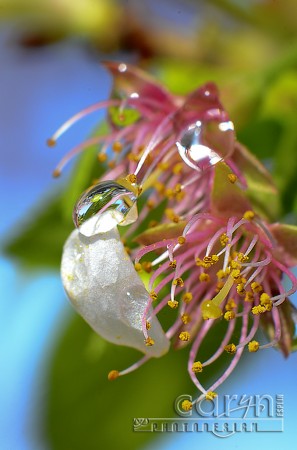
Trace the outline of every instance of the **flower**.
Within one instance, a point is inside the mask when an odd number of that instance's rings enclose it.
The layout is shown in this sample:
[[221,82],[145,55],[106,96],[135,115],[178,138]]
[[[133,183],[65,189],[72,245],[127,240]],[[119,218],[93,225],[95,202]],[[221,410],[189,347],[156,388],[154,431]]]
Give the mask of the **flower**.
[[[186,97],[176,96],[170,93],[159,83],[151,77],[137,68],[123,63],[105,62],[105,66],[113,76],[113,87],[110,99],[93,105],[77,114],[60,127],[48,141],[49,146],[54,146],[63,133],[78,121],[87,115],[102,108],[108,108],[109,133],[103,136],[97,136],[87,140],[70,151],[60,162],[54,172],[55,176],[59,176],[64,166],[73,156],[90,147],[91,144],[103,144],[98,155],[99,163],[104,164],[108,161],[102,180],[113,180],[130,174],[138,185],[147,192],[149,197],[148,208],[152,208],[166,197],[168,204],[168,213],[164,219],[175,222],[185,217],[189,217],[200,210],[207,208],[208,197],[204,194],[209,190],[211,171],[205,170],[222,159],[226,160],[235,153],[241,152],[235,141],[234,127],[220,101],[217,87],[212,83],[208,83],[194,91]],[[245,182],[236,164],[231,164],[230,175],[233,183],[237,180],[237,172],[243,184]],[[175,210],[171,211],[174,205]]]
[[[159,294],[167,285],[169,287],[159,303],[151,310],[154,301],[149,302],[142,322],[151,321],[162,309],[176,309],[171,326],[166,333],[167,338],[175,340],[175,346],[180,347],[190,342],[191,347],[188,365],[189,375],[199,390],[206,396],[208,390],[213,392],[229,376],[237,364],[245,348],[253,352],[280,344],[285,354],[289,354],[291,343],[287,336],[287,327],[283,322],[285,309],[292,308],[287,297],[297,290],[297,279],[289,269],[292,263],[290,247],[283,247],[284,239],[277,240],[287,227],[277,224],[270,226],[250,211],[246,211],[242,216],[216,216],[210,212],[196,215],[188,222],[182,234],[184,241],[180,244],[177,237],[163,240],[152,244],[139,251],[136,262],[140,261],[156,248],[164,247],[165,251],[153,261],[152,266],[154,270],[150,278],[149,289]],[[199,381],[198,372],[204,371],[225,352],[229,353],[232,357],[229,367],[225,368],[223,374],[206,390]],[[211,333],[214,340],[216,333],[213,329],[218,321],[226,321],[225,334],[214,353],[205,361],[196,361],[206,336]],[[259,327],[266,328],[269,323],[270,342],[261,344],[253,339]],[[283,275],[288,276],[292,287],[287,291],[283,286]],[[235,327],[241,328],[240,337],[236,336]],[[294,227],[294,239],[296,243],[297,235]],[[144,336],[149,333],[143,328]]]
[[[55,133],[49,143],[53,144],[62,133],[83,116],[105,106],[108,110],[109,133],[86,141],[74,149],[62,160],[57,169],[58,174],[70,157],[96,143],[102,143],[98,158],[106,170],[102,178],[81,196],[74,208],[73,220],[78,229],[71,234],[64,247],[61,270],[64,287],[73,305],[96,332],[112,342],[137,348],[145,354],[142,359],[123,371],[112,370],[109,375],[110,381],[134,370],[150,358],[161,356],[168,351],[171,341],[176,348],[190,346],[188,366],[189,375],[203,396],[210,400],[217,395],[215,389],[233,372],[245,348],[250,353],[278,345],[286,356],[291,352],[294,330],[294,307],[287,298],[297,290],[297,280],[289,268],[297,264],[297,227],[269,222],[269,203],[277,192],[270,175],[254,156],[235,140],[233,125],[219,100],[217,88],[210,82],[184,97],[174,96],[152,78],[135,68],[122,63],[104,63],[115,79],[110,100],[90,107],[72,118]],[[221,376],[206,389],[199,380],[200,372],[207,372],[211,364],[224,354],[230,359]],[[222,323],[226,333],[217,344],[215,352],[203,361],[200,353],[208,335],[215,337],[217,323]],[[162,309],[173,321],[165,332],[157,316]],[[269,338],[268,343],[257,342],[255,335],[261,326]],[[121,239],[116,226],[131,225],[121,233],[125,245]],[[287,290],[283,284],[284,276],[290,280],[292,286]],[[159,217],[157,221],[147,221],[157,210]],[[146,289],[141,279],[145,275],[148,280]],[[112,158],[107,165],[105,161],[110,154]]]

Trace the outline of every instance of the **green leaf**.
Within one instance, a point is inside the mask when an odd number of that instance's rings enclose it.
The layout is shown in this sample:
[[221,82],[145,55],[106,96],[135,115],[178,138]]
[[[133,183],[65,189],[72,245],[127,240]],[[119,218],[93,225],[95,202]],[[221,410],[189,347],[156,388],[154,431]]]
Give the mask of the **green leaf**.
[[[80,196],[90,185],[92,181],[102,175],[106,169],[105,165],[102,163],[98,163],[96,157],[98,153],[98,143],[97,145],[93,145],[84,150],[79,159],[79,161],[73,169],[70,179],[67,183],[65,190],[63,192],[61,202],[62,213],[66,220],[70,217],[72,217],[72,213],[73,207]],[[103,135],[108,131],[108,125],[103,121],[92,134],[90,138]]]
[[[179,395],[193,390],[186,371],[186,355],[181,353],[177,355],[172,352],[161,359],[154,359],[134,372],[111,382],[107,380],[107,373],[113,369],[123,369],[138,359],[141,354],[128,348],[115,346],[104,341],[93,333],[91,329],[80,318],[75,317],[63,337],[55,354],[50,374],[47,407],[46,433],[52,450],[80,450],[84,448],[91,450],[121,448],[137,449],[147,441],[155,437],[153,433],[133,433],[133,418],[146,417],[174,417],[173,401]],[[180,370],[178,377],[174,376],[176,366],[185,368]]]
[[55,268],[59,267],[63,246],[66,239],[73,227],[71,215],[67,221],[63,220],[61,212],[61,196],[54,198],[49,198],[48,201],[44,200],[31,211],[28,224],[25,222],[23,226],[19,223],[17,231],[21,230],[21,233],[17,234],[11,241],[6,244],[4,251],[7,255],[15,258],[27,268],[43,268],[41,267]]
[[[104,166],[99,164],[96,157],[98,150],[98,146],[92,146],[84,151],[74,168],[65,188],[58,194],[51,195],[39,202],[35,208],[33,208],[28,217],[23,224],[19,224],[14,236],[4,247],[4,251],[7,255],[17,259],[25,266],[31,268],[42,268],[44,267],[55,268],[59,267],[60,263],[63,246],[66,239],[74,227],[72,220],[72,210],[75,203],[83,191],[97,178],[104,172]],[[106,129],[104,123],[93,135],[100,134]]]
[[[151,360],[135,371],[111,382],[107,380],[108,371],[115,369],[121,370],[138,360],[140,355],[137,351],[105,342],[86,325],[80,317],[75,316],[61,337],[55,350],[49,371],[46,410],[45,434],[52,450],[79,450],[84,449],[95,450],[99,448],[116,449],[120,448],[132,450],[141,448],[147,441],[161,437],[156,433],[141,433],[133,432],[133,418],[146,417],[176,417],[173,405],[177,396],[184,394],[193,394],[194,399],[198,394],[187,373],[187,364],[189,347],[176,351],[172,350],[161,358]],[[219,321],[206,341],[199,354],[202,361],[209,357],[220,343],[226,330],[226,321]],[[222,360],[219,360],[200,374],[199,379],[207,385],[222,371],[222,364],[230,363],[231,359],[230,355],[224,354]],[[237,329],[237,340],[240,335]]]

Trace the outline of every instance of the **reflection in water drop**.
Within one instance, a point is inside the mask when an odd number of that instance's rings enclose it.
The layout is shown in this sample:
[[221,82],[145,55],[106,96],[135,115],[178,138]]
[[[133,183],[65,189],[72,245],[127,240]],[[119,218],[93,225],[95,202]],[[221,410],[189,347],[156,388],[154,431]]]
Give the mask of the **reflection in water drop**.
[[204,122],[198,121],[188,126],[186,130],[182,132],[179,139],[176,143],[180,155],[187,165],[197,171],[204,170],[225,158],[229,157],[233,151],[234,143],[234,127],[232,121],[219,122],[215,120],[209,120]]
[[91,236],[108,231],[118,225],[127,225],[134,222],[137,218],[136,194],[124,186],[114,181],[104,181],[96,185],[85,191],[75,205],[73,212],[73,220],[76,227],[79,228],[80,233],[86,236]]

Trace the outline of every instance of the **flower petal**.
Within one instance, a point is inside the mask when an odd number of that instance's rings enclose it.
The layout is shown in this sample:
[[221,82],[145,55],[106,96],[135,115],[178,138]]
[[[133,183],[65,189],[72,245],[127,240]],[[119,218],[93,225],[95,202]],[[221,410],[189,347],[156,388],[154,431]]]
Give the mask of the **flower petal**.
[[280,258],[285,261],[286,265],[291,266],[297,266],[297,227],[293,225],[283,224],[277,223],[270,226],[270,230],[275,238],[278,244],[277,250],[280,254]]
[[241,189],[235,184],[230,183],[227,175],[232,172],[226,164],[222,162],[218,162],[214,169],[214,178],[211,196],[211,210],[216,214],[220,216],[226,216],[224,215],[232,216],[232,215],[236,216],[241,215],[246,211],[251,209],[251,205]]
[[96,332],[109,341],[121,345],[131,346],[151,356],[158,357],[167,352],[170,344],[157,318],[151,320],[150,336],[156,343],[148,348],[144,342],[144,336],[142,330],[142,318],[148,302],[149,296],[146,290],[122,244],[117,227],[107,232],[91,237],[82,236],[78,230],[74,230],[66,242],[62,259],[61,274],[65,290],[74,307]]

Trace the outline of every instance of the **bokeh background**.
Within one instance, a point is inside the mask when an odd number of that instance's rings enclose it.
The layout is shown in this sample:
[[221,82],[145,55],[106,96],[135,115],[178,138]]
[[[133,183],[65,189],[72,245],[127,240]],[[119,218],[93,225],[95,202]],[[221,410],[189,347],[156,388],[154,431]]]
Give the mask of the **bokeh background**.
[[[0,450],[71,450],[108,448],[137,449],[169,449],[206,446],[212,448],[243,449],[266,444],[273,450],[293,447],[295,440],[295,406],[297,399],[296,376],[297,361],[295,353],[287,360],[273,348],[246,358],[239,369],[219,390],[219,394],[283,394],[285,398],[285,431],[281,433],[238,434],[228,439],[220,439],[208,434],[140,435],[132,432],[132,417],[172,417],[172,402],[177,395],[193,392],[186,373],[175,379],[176,365],[185,364],[186,355],[168,354],[163,363],[156,361],[114,384],[106,381],[106,373],[115,366],[124,367],[135,359],[137,353],[110,345],[101,340],[74,314],[65,297],[59,277],[58,267],[63,241],[72,227],[70,214],[78,169],[70,165],[61,179],[53,180],[50,174],[63,154],[88,135],[103,117],[100,112],[88,117],[63,137],[56,148],[50,149],[45,146],[46,138],[66,119],[85,106],[108,97],[111,81],[99,62],[105,59],[123,60],[139,64],[152,72],[176,92],[183,93],[208,80],[216,81],[222,93],[223,103],[234,121],[239,139],[261,158],[274,174],[281,193],[280,203],[273,205],[269,213],[296,225],[297,201],[296,175],[297,171],[297,5],[295,1],[175,0],[144,1],[72,0],[0,0],[0,199],[1,203],[0,312]],[[81,164],[88,169],[92,161],[84,160]]]

